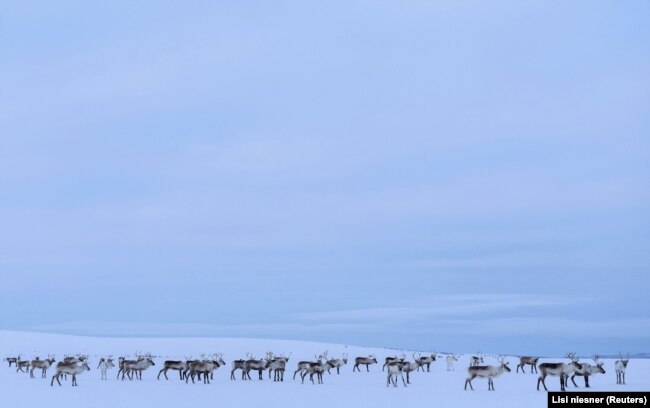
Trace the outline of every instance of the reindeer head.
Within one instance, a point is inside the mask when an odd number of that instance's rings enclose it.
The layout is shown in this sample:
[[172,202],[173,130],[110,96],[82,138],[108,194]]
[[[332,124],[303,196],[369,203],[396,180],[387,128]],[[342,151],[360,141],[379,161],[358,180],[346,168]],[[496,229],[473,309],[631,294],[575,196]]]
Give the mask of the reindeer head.
[[510,363],[506,361],[505,360],[505,356],[498,355],[500,356],[496,357],[500,364],[500,368],[504,369],[505,371],[510,372],[511,370],[508,365]]
[[222,353],[219,353],[215,354],[215,360],[219,366],[222,366],[226,364],[222,357],[223,357],[223,355]]
[[630,353],[628,352],[625,359],[619,351],[619,354],[620,360],[624,367],[626,368],[630,358]]
[[599,356],[598,354],[594,355],[593,360],[596,365],[598,372],[605,374],[605,371],[603,367],[604,363],[603,361],[600,361]]

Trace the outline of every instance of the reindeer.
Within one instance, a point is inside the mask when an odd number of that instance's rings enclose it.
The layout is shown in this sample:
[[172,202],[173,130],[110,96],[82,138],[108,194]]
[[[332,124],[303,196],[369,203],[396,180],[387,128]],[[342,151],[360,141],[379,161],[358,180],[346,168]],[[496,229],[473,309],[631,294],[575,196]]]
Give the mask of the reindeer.
[[215,355],[215,360],[193,361],[189,363],[189,375],[185,374],[186,382],[191,378],[194,384],[194,376],[197,375],[200,381],[200,375],[203,374],[203,380],[204,384],[209,384],[214,370],[215,370],[221,366],[223,361],[220,355]]
[[566,357],[572,361],[568,364],[564,363],[542,363],[538,366],[541,373],[537,383],[537,389],[539,392],[539,387],[540,381],[547,392],[548,390],[545,384],[545,379],[548,375],[560,377],[561,390],[565,392],[565,383],[564,379],[575,371],[575,367],[573,363],[577,361],[576,353],[568,353]]
[[[212,355],[214,359],[213,362],[218,365],[217,366],[215,369],[226,365],[226,363],[223,359],[223,353],[216,353]],[[210,380],[213,380],[213,372],[210,373]]]
[[48,358],[44,360],[36,359],[31,361],[30,366],[31,364],[30,377],[34,379],[33,371],[37,368],[42,369],[41,378],[46,378],[46,372],[49,367],[55,362],[54,356],[48,355]]
[[399,362],[403,363],[405,360],[405,356],[406,355],[402,354],[398,358],[396,354],[395,357],[387,357],[386,356],[384,365],[382,367],[382,371],[384,371],[388,364],[392,363],[393,362]]
[[142,372],[150,367],[155,365],[151,357],[141,357],[135,362],[125,362],[123,367],[122,376],[123,381],[126,374],[131,381],[132,379],[132,372],[134,372],[137,379],[142,380]]
[[6,357],[5,359],[8,363],[9,367],[11,367],[12,363],[16,365],[17,362],[20,358],[20,356],[16,357]]
[[283,381],[284,373],[286,369],[286,365],[289,360],[289,357],[281,356],[274,356],[270,362],[269,367],[269,380],[271,377],[271,373],[273,373],[273,381],[275,382],[279,381]]
[[509,362],[505,362],[505,357],[499,356],[498,359],[500,366],[499,367],[495,367],[491,365],[485,366],[472,366],[468,367],[468,376],[465,383],[465,391],[467,388],[468,383],[472,391],[474,390],[471,383],[472,380],[477,377],[484,378],[488,378],[488,390],[494,391],[493,378],[497,377],[506,372],[510,372],[511,370],[508,366]]
[[458,361],[458,357],[454,355],[449,355],[445,358],[447,366],[447,371],[455,371],[454,369],[453,362]]
[[539,357],[531,356],[521,356],[520,358],[520,362],[517,366],[517,371],[516,371],[518,374],[520,367],[522,371],[522,373],[525,373],[524,366],[527,365],[531,365],[531,373],[536,373],[538,372],[537,367],[537,363],[539,359]]
[[[16,372],[21,372],[25,373],[29,372],[29,368],[31,363],[31,361],[27,360],[21,360],[19,356],[16,362]],[[24,367],[25,371],[22,371]]]
[[258,376],[259,380],[263,380],[263,371],[269,367],[272,356],[272,352],[266,352],[266,359],[260,360],[252,359],[246,360],[244,364],[244,368],[243,379],[246,380],[251,380],[250,373],[251,370],[258,370]]
[[355,370],[360,371],[359,366],[360,365],[366,365],[367,371],[368,373],[369,371],[369,365],[373,364],[377,364],[377,361],[373,353],[367,357],[356,357],[355,360],[355,364],[353,368],[353,373]]
[[[57,366],[62,363],[68,365],[73,364],[82,363],[87,360],[87,356],[85,355],[78,354],[75,356],[70,356],[66,354],[65,353],[63,361],[58,363]],[[63,376],[66,381],[67,379],[67,374],[63,372]]]
[[79,363],[83,362],[87,360],[87,356],[86,355],[82,355],[70,356],[66,354],[64,357],[63,362],[66,363]]
[[130,363],[135,363],[139,360],[128,360],[124,357],[122,356],[118,358],[118,363],[119,369],[117,375],[117,379],[121,378],[120,377],[120,374],[123,374],[124,370],[125,364]]
[[310,380],[314,385],[313,377],[315,373],[317,376],[317,380],[319,384],[323,384],[323,374],[327,366],[327,351],[318,357],[316,362],[310,362],[306,368],[301,374],[301,380],[304,385],[304,379],[308,373],[309,374]]
[[159,372],[157,379],[159,378],[162,373],[167,381],[168,379],[166,372],[169,370],[177,370],[179,373],[180,380],[184,380],[184,373],[188,368],[188,363],[191,359],[186,357],[186,361],[168,360],[164,361],[164,366]]
[[617,377],[617,384],[625,384],[625,374],[628,363],[630,359],[630,355],[629,351],[625,359],[620,352],[619,353],[620,360],[615,360],[615,369]]
[[327,370],[329,375],[330,373],[330,369],[332,368],[336,368],[337,372],[337,374],[340,374],[340,368],[348,363],[347,362],[348,353],[347,352],[342,354],[342,358],[340,359],[332,359],[326,362],[328,367]]
[[311,364],[315,364],[318,362],[325,356],[325,360],[327,355],[328,351],[325,351],[324,353],[318,356],[315,355],[315,361],[301,361],[297,364],[297,368],[294,372],[293,379],[294,380],[297,373],[301,373],[300,374],[304,381],[303,373],[307,372],[308,371]]
[[72,386],[77,386],[76,376],[81,373],[85,371],[91,371],[87,361],[79,363],[71,363],[67,364],[65,363],[61,363],[57,364],[56,373],[52,378],[51,383],[51,387],[56,378],[57,382],[61,387],[61,385],[59,378],[64,374],[72,374]]
[[402,371],[407,374],[406,375],[406,383],[410,385],[410,373],[414,371],[418,371],[421,366],[421,364],[417,357],[414,355],[417,353],[413,353],[414,362],[410,362],[403,359],[400,363],[401,363]]
[[107,370],[116,366],[114,364],[112,358],[104,359],[106,358],[101,358],[97,368],[101,370],[101,380],[107,380]]
[[470,360],[470,367],[479,366],[479,364],[483,364],[484,362],[483,356],[479,351],[478,356],[472,356]]
[[247,360],[240,359],[239,360],[235,360],[232,362],[231,379],[231,380],[235,380],[235,378],[234,374],[237,369],[241,369],[242,371],[242,379],[243,379],[245,367],[245,361]]
[[[398,358],[393,360],[384,365],[387,367],[387,387],[389,387],[391,383],[397,388],[397,376],[401,377],[404,387],[406,387],[407,383],[404,379],[403,373],[405,364],[403,358],[401,362]],[[408,379],[408,373],[407,376]],[[411,363],[406,363],[407,364]]]
[[418,372],[421,367],[423,372],[424,370],[424,366],[425,364],[427,368],[427,372],[430,372],[430,366],[432,362],[436,361],[436,354],[434,353],[430,355],[432,356],[427,356],[421,357],[418,352],[418,359],[416,359],[416,361],[419,365],[418,370]]
[[[588,363],[579,363],[577,360],[572,363],[575,367],[573,375],[571,376],[571,380],[576,388],[578,387],[574,380],[575,376],[583,376],[585,381],[585,387],[590,389],[589,382],[589,376],[593,374],[600,373],[606,374],[603,368],[603,362],[599,360],[599,356],[596,355],[592,358],[596,365],[594,366]],[[568,384],[568,375],[565,379],[565,388]]]

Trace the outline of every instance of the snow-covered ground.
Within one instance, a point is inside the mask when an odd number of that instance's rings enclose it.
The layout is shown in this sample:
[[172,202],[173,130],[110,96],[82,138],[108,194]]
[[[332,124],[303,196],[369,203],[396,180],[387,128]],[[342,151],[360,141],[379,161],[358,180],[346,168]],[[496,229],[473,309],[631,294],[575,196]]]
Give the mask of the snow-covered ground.
[[[50,387],[52,370],[44,380],[37,369],[33,379],[27,374],[18,373],[3,360],[0,375],[3,406],[46,406],[89,407],[152,406],[160,407],[209,405],[220,406],[381,407],[411,406],[466,407],[478,406],[485,407],[546,407],[546,393],[536,391],[537,374],[531,374],[529,365],[525,374],[514,372],[519,359],[508,358],[512,371],[494,380],[496,392],[488,392],[486,380],[478,379],[473,380],[474,392],[463,390],[470,355],[462,355],[455,365],[456,371],[447,371],[444,359],[439,359],[431,367],[431,372],[414,372],[409,387],[386,387],[386,376],[381,366],[385,357],[394,355],[395,351],[378,348],[348,347],[344,345],[282,340],[220,338],[99,338],[24,332],[0,331],[0,351],[4,357],[21,353],[24,360],[55,353],[58,360],[65,354],[83,353],[89,355],[91,370],[78,376],[78,387],[71,387],[69,380],[61,386]],[[351,361],[356,356],[375,355],[380,364],[371,366],[369,371],[353,372],[350,360],[339,374],[325,375],[322,385],[291,379],[298,360],[309,360],[327,350],[332,357],[347,352]],[[268,351],[291,355],[284,383],[275,383],[266,376],[263,381],[230,380],[231,360],[245,357],[249,352],[260,358]],[[228,365],[217,370],[211,385],[180,382],[177,372],[169,371],[169,381],[155,379],[165,359],[183,359],[217,352],[222,353]],[[605,360],[606,374],[593,376],[590,381],[592,391],[646,391],[650,389],[650,359],[630,360],[627,372],[627,385],[617,385],[614,370],[614,360]],[[138,352],[156,355],[156,365],[144,373],[142,381],[116,380],[116,368],[109,371],[109,381],[101,381],[97,365],[101,356],[133,355]],[[559,390],[558,377],[549,377],[546,382],[550,390]],[[486,364],[498,364],[494,357],[486,356]],[[539,361],[567,361],[562,357]],[[578,384],[583,385],[583,378],[575,378]]]

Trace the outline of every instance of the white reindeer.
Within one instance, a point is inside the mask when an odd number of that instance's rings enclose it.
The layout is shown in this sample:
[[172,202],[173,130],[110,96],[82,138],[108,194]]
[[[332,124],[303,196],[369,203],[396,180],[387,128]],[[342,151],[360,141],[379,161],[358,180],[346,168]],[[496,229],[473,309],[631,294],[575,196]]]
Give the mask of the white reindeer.
[[506,372],[510,372],[511,370],[508,366],[509,362],[505,362],[505,357],[498,356],[498,360],[501,366],[495,367],[490,365],[486,366],[474,366],[468,367],[468,376],[465,383],[465,391],[467,388],[468,383],[472,391],[473,389],[471,382],[476,377],[484,378],[488,378],[488,390],[494,391],[493,378],[497,377]]
[[403,374],[404,368],[404,362],[398,360],[394,360],[389,362],[385,365],[387,368],[387,387],[389,387],[391,383],[397,388],[397,376],[401,377],[404,387],[406,387],[407,383],[404,378]]
[[72,375],[72,386],[77,386],[76,376],[81,373],[85,371],[90,371],[90,367],[86,361],[79,363],[69,363],[71,364],[61,363],[57,364],[56,374],[52,377],[51,384],[52,387],[55,379],[57,380],[57,383],[61,386],[59,378],[64,374],[68,375],[68,374]]
[[622,354],[619,351],[619,354],[620,360],[616,360],[615,363],[615,369],[617,377],[617,384],[625,384],[625,375],[626,369],[630,358],[630,354],[628,351],[626,358],[623,358]]
[[107,370],[116,366],[114,364],[112,358],[104,359],[106,358],[101,358],[97,368],[101,370],[101,380],[107,380]]
[[447,366],[447,371],[455,371],[453,363],[457,361],[458,361],[458,357],[454,355],[449,355],[445,358]]

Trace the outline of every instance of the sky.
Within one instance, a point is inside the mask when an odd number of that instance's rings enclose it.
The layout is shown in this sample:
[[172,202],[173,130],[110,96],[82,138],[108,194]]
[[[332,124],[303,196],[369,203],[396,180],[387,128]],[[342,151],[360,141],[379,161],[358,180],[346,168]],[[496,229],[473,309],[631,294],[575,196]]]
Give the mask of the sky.
[[0,328],[105,336],[211,336],[311,340],[356,345],[444,351],[537,354],[648,352],[650,341],[650,89],[650,4],[646,1],[388,1],[237,1],[3,2],[0,22],[0,273],[2,286]]

